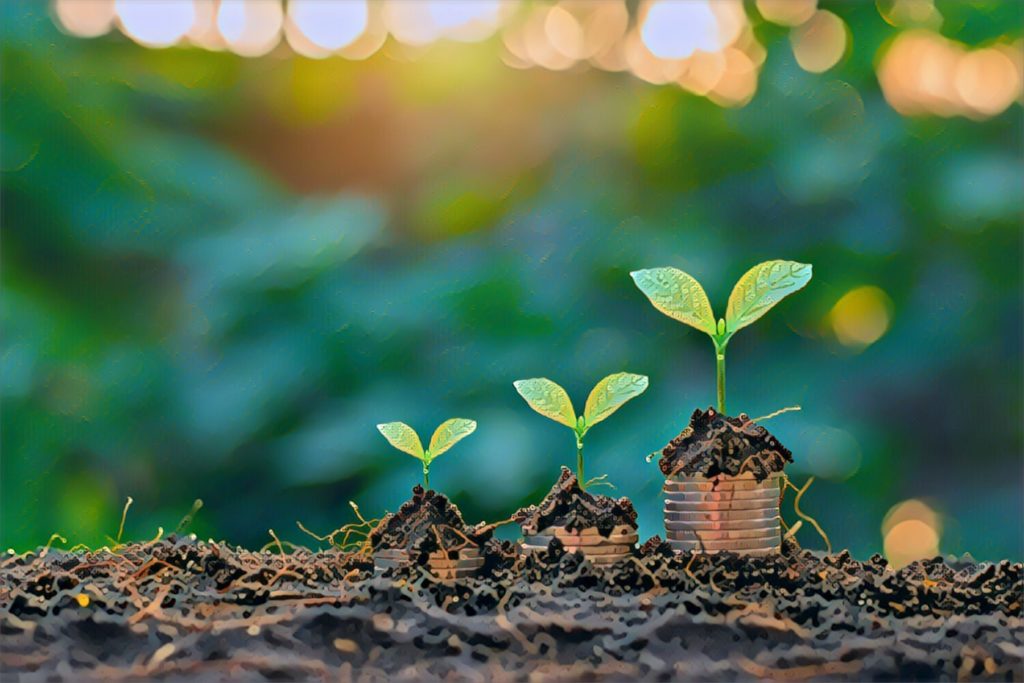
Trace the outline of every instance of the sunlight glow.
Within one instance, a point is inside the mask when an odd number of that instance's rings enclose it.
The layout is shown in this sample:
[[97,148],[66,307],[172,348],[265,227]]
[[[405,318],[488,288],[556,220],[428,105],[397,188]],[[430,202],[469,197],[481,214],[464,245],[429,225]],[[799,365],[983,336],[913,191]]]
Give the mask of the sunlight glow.
[[139,2],[131,0],[116,0],[116,12],[123,32],[137,42],[152,47],[167,47],[176,43],[189,32],[196,20],[196,6],[191,0],[150,0],[146,2]]
[[382,12],[387,30],[400,42],[415,46],[426,45],[443,38],[466,42],[472,42],[486,39],[496,30],[501,17],[502,3],[498,0],[386,0]]
[[795,59],[804,70],[814,73],[821,73],[835,66],[845,53],[848,36],[846,25],[841,18],[826,10],[818,10],[811,19],[794,29],[789,36]]
[[279,42],[284,16],[281,4],[276,0],[262,0],[255,2],[248,0],[221,0],[217,16],[217,28],[229,48],[239,55],[252,57],[265,54],[273,49]]
[[665,59],[680,59],[688,57],[698,50],[712,52],[721,48],[718,23],[709,3],[704,0],[655,0],[648,7],[640,34],[644,44],[653,55]]
[[297,30],[315,46],[329,52],[343,47],[355,41],[367,27],[368,19],[368,8],[366,0],[347,0],[343,2],[321,2],[317,0],[289,0],[287,8],[288,18]]
[[887,513],[882,524],[884,552],[891,565],[896,569],[916,560],[929,559],[938,555],[943,525],[941,518],[932,508],[921,500],[910,499],[893,506]]
[[891,301],[884,291],[875,286],[862,286],[848,292],[836,302],[828,316],[835,335],[839,342],[845,346],[859,348],[864,348],[878,341],[888,330],[890,322]]
[[797,26],[808,20],[814,15],[817,8],[817,0],[756,0],[756,6],[758,11],[765,20],[777,24],[788,26]]
[[99,36],[105,34],[112,28],[115,18],[115,5],[114,0],[56,0],[53,7],[59,25],[65,30],[73,35],[86,38]]

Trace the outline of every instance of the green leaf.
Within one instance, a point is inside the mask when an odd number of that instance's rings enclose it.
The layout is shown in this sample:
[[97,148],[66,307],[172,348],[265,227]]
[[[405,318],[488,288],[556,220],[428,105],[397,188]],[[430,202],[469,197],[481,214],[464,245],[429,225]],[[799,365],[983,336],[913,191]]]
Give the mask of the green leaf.
[[533,410],[548,418],[572,428],[576,427],[576,416],[570,399],[564,389],[554,382],[545,378],[534,378],[530,379],[517,380],[514,385],[519,394],[523,397]]
[[474,432],[477,426],[476,421],[460,418],[452,418],[442,423],[435,431],[431,439],[428,451],[430,459],[435,458],[448,450],[459,441]]
[[725,319],[727,334],[730,336],[738,330],[754,322],[762,316],[783,298],[805,286],[812,277],[812,265],[783,260],[773,260],[758,264],[745,273],[736,284],[730,296]]
[[644,392],[648,386],[648,377],[641,375],[622,372],[610,375],[599,381],[588,397],[584,413],[585,424],[588,428],[608,417],[626,402]]
[[638,287],[648,298],[654,307],[664,314],[713,336],[716,330],[716,322],[707,294],[696,280],[685,272],[669,267],[632,271],[631,276]]
[[389,442],[393,446],[397,449],[406,453],[420,460],[424,460],[424,451],[419,438],[415,431],[409,426],[401,422],[391,422],[377,425],[377,427],[381,433]]

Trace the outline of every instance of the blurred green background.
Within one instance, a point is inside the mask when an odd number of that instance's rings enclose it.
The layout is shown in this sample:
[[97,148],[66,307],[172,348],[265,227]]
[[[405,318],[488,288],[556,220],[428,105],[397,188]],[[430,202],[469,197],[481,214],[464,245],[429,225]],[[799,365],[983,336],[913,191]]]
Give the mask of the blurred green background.
[[[1020,102],[992,118],[903,116],[885,101],[877,80],[878,54],[902,30],[885,21],[875,3],[822,3],[850,28],[846,55],[826,73],[807,73],[795,61],[786,30],[747,12],[767,55],[751,102],[727,109],[677,87],[594,69],[512,69],[500,60],[500,38],[469,44],[440,41],[408,60],[384,50],[363,61],[308,59],[281,49],[258,59],[188,47],[149,49],[116,34],[85,40],[60,32],[44,2],[2,2],[2,541],[20,551],[44,542],[53,531],[94,546],[115,533],[125,496],[134,497],[125,536],[140,539],[174,527],[197,497],[206,501],[191,531],[258,548],[273,527],[285,541],[305,542],[295,520],[323,533],[353,519],[346,501],[355,500],[369,517],[397,508],[420,478],[418,463],[390,448],[374,426],[403,419],[425,435],[451,415],[477,419],[479,431],[435,463],[431,483],[457,501],[469,521],[504,519],[519,506],[537,501],[576,454],[569,431],[529,411],[511,385],[518,377],[547,376],[565,385],[579,406],[596,379],[621,369],[650,375],[651,388],[588,436],[588,473],[606,473],[639,510],[642,538],[661,532],[658,467],[643,460],[683,429],[691,411],[714,402],[714,354],[707,338],[655,312],[628,277],[630,269],[679,266],[701,280],[720,311],[736,278],[757,261],[781,257],[815,264],[812,283],[730,344],[729,408],[758,416],[795,403],[804,408],[766,423],[794,453],[791,478],[819,477],[801,504],[828,529],[835,545],[863,557],[883,549],[882,520],[895,504],[919,498],[941,517],[940,550],[989,559],[1022,557],[1022,129]],[[1021,3],[939,2],[943,34],[972,46],[1021,36]]]

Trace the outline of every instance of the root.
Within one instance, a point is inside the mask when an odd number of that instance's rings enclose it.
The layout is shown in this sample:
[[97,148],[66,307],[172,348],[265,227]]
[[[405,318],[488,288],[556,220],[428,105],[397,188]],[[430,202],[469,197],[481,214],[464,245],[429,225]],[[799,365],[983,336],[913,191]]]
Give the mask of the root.
[[801,411],[802,407],[799,405],[795,405],[780,409],[762,417],[755,418],[752,422],[759,423],[773,418],[779,415],[789,412]]
[[190,510],[180,521],[175,530],[175,534],[181,534],[190,526],[193,521],[195,515],[203,506],[203,501],[197,498],[194,502]]
[[807,481],[802,488],[797,489],[787,478],[786,485],[791,487],[797,491],[794,501],[794,511],[801,519],[810,523],[815,529],[825,542],[828,554],[832,554],[832,548],[831,543],[827,535],[822,528],[814,518],[802,512],[799,507],[799,503],[803,495],[814,481],[815,477],[811,476]]
[[121,539],[123,535],[127,514],[129,509],[134,502],[132,496],[127,496],[125,504],[123,508],[117,535],[115,539],[107,539],[112,541],[112,545],[111,552],[115,552],[122,547]]
[[[321,542],[327,542],[332,546],[344,552],[353,552],[357,554],[367,554],[369,550],[369,534],[379,523],[378,519],[366,519],[361,513],[357,504],[353,501],[349,501],[349,505],[353,510],[359,522],[347,524],[323,536],[316,534],[305,527],[300,521],[296,521],[298,528],[308,535]],[[338,535],[342,535],[341,541],[336,540]],[[358,540],[349,540],[353,535]]]
[[607,480],[608,474],[604,474],[599,476],[591,478],[580,487],[585,490],[592,486],[605,485],[613,489],[617,488]]
[[802,520],[798,520],[792,527],[788,527],[786,532],[783,537],[783,541],[792,538],[799,530],[802,526],[803,522]]
[[58,533],[53,533],[40,553],[39,557],[44,557],[49,551],[54,540],[59,539],[62,544],[67,544],[67,539],[62,536]]

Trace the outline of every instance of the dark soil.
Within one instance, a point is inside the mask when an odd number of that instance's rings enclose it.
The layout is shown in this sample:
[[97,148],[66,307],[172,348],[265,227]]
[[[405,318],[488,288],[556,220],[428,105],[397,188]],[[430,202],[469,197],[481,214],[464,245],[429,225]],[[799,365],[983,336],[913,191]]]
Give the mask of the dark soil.
[[636,530],[637,514],[629,498],[614,499],[608,496],[591,494],[580,487],[575,474],[566,467],[562,467],[559,479],[538,506],[534,505],[518,510],[512,519],[519,523],[525,535],[535,534],[550,527],[558,526],[573,531],[596,527],[602,535],[608,536],[616,526],[624,525]]
[[553,544],[548,552],[526,557],[498,556],[484,578],[440,584],[419,568],[395,569],[394,576],[373,578],[370,558],[335,551],[255,552],[186,538],[131,545],[114,552],[9,556],[0,563],[0,659],[4,680],[192,679],[201,680],[510,680],[737,679],[852,680],[1023,679],[1022,564],[929,560],[893,572],[879,556],[862,563],[843,553],[828,556],[788,547],[789,555],[767,558],[676,555],[656,536],[627,560],[605,571]]
[[762,426],[755,423],[745,413],[736,418],[720,414],[710,407],[706,411],[694,410],[689,426],[664,448],[659,463],[660,469],[666,476],[683,475],[711,477],[722,474],[735,476],[748,471],[760,482],[773,473],[781,472],[786,464],[792,461],[792,453]]
[[471,527],[466,524],[458,508],[442,494],[432,490],[425,490],[418,485],[413,488],[413,496],[402,505],[396,513],[388,513],[369,534],[369,542],[372,550],[403,550],[421,553],[439,550],[452,550],[470,546],[480,547],[492,536],[493,528],[482,523]]
[[335,552],[252,552],[216,543],[174,538],[109,551],[10,556],[0,562],[0,666],[4,680],[335,680],[565,680],[790,679],[851,680],[1024,679],[1021,563],[928,560],[892,572],[877,555],[862,563],[843,553],[827,556],[788,546],[789,555],[768,558],[674,555],[658,537],[650,540],[630,558],[604,571],[554,545],[546,554],[498,558],[483,578],[440,584],[419,568],[398,569],[393,576],[373,578],[370,557]]

